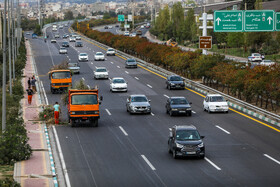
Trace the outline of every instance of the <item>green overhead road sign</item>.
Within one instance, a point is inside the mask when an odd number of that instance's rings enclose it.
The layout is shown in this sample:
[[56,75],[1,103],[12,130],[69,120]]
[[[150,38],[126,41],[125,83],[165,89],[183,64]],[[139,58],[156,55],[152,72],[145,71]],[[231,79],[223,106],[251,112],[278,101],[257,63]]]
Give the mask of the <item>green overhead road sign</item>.
[[124,15],[118,15],[118,21],[120,22],[124,22],[125,20],[125,19]]
[[274,31],[274,10],[246,10],[244,14],[244,31],[247,32],[255,32],[270,31]]
[[214,14],[214,32],[242,32],[243,30],[243,11],[215,11]]
[[275,23],[275,29],[276,31],[280,31],[280,14],[278,11],[275,15],[276,18]]

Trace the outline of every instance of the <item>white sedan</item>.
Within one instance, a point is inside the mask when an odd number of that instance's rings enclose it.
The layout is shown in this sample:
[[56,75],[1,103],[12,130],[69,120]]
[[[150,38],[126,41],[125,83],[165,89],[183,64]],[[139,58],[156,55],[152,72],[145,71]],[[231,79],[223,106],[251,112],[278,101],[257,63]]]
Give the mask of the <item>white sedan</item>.
[[229,107],[227,102],[222,95],[218,94],[208,94],[205,98],[203,102],[203,109],[204,111],[208,111],[208,113],[215,112],[224,112],[228,113],[228,111]]
[[59,54],[67,54],[67,49],[64,47],[60,47]]
[[260,65],[265,66],[271,66],[275,64],[276,63],[270,60],[262,60],[262,63],[261,61]]
[[78,57],[78,60],[81,61],[88,61],[88,54],[86,53],[80,53]]
[[104,79],[108,79],[109,77],[108,76],[108,72],[106,68],[104,67],[97,67],[95,71],[94,72],[94,77],[95,79],[99,79],[103,78]]
[[70,37],[69,40],[71,42],[75,42],[76,41],[75,37]]
[[122,91],[127,92],[127,82],[122,78],[120,77],[116,77],[112,79],[110,83],[110,90],[111,92],[118,91]]
[[109,56],[110,55],[115,56],[115,50],[112,48],[108,48],[106,52],[106,55]]
[[77,40],[81,40],[81,37],[80,36],[76,36],[75,39]]
[[105,59],[105,57],[103,53],[101,52],[96,52],[95,56],[94,57],[95,62],[96,61],[100,60],[104,61]]

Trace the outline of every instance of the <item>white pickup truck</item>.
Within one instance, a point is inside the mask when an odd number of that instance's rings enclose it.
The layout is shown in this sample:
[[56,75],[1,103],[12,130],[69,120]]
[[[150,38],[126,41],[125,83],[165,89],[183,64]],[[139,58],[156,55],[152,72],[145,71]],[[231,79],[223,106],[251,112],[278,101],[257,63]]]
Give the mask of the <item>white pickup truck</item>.
[[248,57],[248,61],[251,62],[261,62],[262,61],[262,57],[261,54],[257,53],[252,53],[251,56]]

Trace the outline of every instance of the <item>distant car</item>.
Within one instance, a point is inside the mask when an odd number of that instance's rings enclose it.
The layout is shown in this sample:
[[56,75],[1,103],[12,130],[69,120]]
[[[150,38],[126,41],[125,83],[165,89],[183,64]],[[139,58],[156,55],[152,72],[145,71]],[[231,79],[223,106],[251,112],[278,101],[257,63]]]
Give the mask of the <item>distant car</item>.
[[113,28],[110,24],[110,26],[108,26],[108,29],[112,29]]
[[104,26],[104,29],[108,29],[109,27],[108,26]]
[[75,47],[83,47],[83,43],[79,41],[78,40],[75,44]]
[[63,41],[65,42],[62,42],[62,47],[69,47],[69,43],[67,41]]
[[120,27],[118,26],[120,25],[115,25],[116,28]]
[[173,89],[185,89],[185,85],[184,81],[180,76],[176,75],[171,75],[167,77],[166,82],[166,88],[170,90]]
[[68,34],[64,34],[63,37],[64,38],[68,38],[70,36]]
[[115,56],[115,50],[112,48],[108,48],[106,52],[106,55],[109,56]]
[[140,35],[138,36],[142,35],[142,31],[141,30],[137,30],[136,33],[136,35]]
[[76,42],[76,41],[75,37],[70,37],[69,40],[71,42]]
[[114,77],[116,78],[112,78],[110,84],[110,91],[113,92],[118,91],[122,91],[127,92],[127,83],[123,78],[119,77]]
[[138,35],[134,32],[129,35],[131,37],[136,37]]
[[34,33],[32,35],[32,39],[37,39],[38,37],[38,35]]
[[97,67],[95,71],[94,72],[94,78],[97,79],[108,79],[109,78],[107,69],[104,67]]
[[126,105],[127,111],[128,112],[131,114],[134,113],[145,113],[150,114],[151,112],[151,107],[150,102],[145,95],[130,95],[127,99]]
[[262,57],[261,54],[257,53],[252,53],[251,56],[248,57],[248,61],[255,62],[261,62],[262,61]]
[[59,34],[55,34],[54,38],[55,37],[56,38],[60,38],[60,35]]
[[105,59],[105,57],[103,53],[101,52],[96,52],[95,57],[94,55],[94,60],[97,61],[101,60],[104,61]]
[[30,32],[26,32],[26,35],[30,35]]
[[229,107],[227,102],[222,95],[218,94],[208,94],[205,98],[203,102],[203,109],[204,111],[208,111],[208,113],[215,112],[223,112],[228,113]]
[[81,61],[88,61],[88,54],[86,53],[80,53],[78,57],[78,60]]
[[68,69],[69,69],[74,73],[78,73],[79,75],[80,71],[80,64],[77,62],[69,62],[68,65]]
[[56,39],[51,39],[51,43],[56,43],[57,42]]
[[143,29],[146,27],[143,25],[142,24],[140,28]]
[[67,54],[67,49],[64,47],[60,47],[59,52],[59,54]]
[[125,31],[124,34],[124,36],[129,36],[130,35],[129,31]]
[[128,68],[137,68],[138,66],[137,65],[137,61],[134,59],[127,59],[125,63],[125,67]]
[[189,101],[184,97],[171,97],[167,99],[166,106],[166,113],[170,115],[171,116],[176,115],[174,114],[181,115],[186,115],[191,116],[192,114],[191,102],[187,102]]
[[57,30],[56,26],[55,28],[54,26],[52,29],[53,32],[56,32]]
[[75,39],[77,40],[81,40],[81,37],[80,36],[76,36]]
[[270,60],[262,60],[262,63],[261,61],[260,65],[265,66],[271,66],[275,64],[276,63]]
[[60,24],[59,29],[63,29],[63,25],[61,25]]
[[177,126],[176,125],[171,128],[170,129],[168,143],[168,152],[173,154],[172,155],[174,159],[177,159],[179,156],[184,157],[182,156],[198,157],[202,159],[205,157],[205,146],[203,141],[202,140],[205,136],[201,136],[195,126],[191,125],[187,125]]

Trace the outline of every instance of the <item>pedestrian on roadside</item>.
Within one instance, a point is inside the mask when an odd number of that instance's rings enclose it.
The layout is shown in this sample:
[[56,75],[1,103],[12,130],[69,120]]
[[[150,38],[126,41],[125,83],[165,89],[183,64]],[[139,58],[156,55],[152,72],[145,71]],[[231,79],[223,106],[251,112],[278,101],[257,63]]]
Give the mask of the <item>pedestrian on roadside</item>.
[[34,74],[31,81],[31,83],[32,89],[34,93],[37,92],[36,88],[36,84],[35,84],[37,80],[36,81]]
[[33,91],[29,86],[28,89],[26,89],[28,97],[28,104],[31,104],[32,100],[32,96],[34,92]]
[[54,114],[55,124],[59,124],[59,119],[60,107],[58,103],[57,101],[53,107],[54,107]]
[[31,86],[31,80],[29,76],[27,83],[28,83],[28,88],[32,87]]

